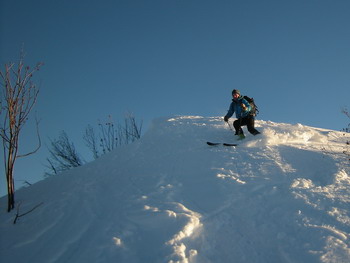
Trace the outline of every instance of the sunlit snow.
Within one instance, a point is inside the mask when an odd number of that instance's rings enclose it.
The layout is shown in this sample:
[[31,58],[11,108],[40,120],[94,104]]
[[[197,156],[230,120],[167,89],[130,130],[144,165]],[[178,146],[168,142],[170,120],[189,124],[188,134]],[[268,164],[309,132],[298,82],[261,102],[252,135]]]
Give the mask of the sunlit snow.
[[[296,124],[275,123],[270,121],[256,121],[256,127],[262,134],[254,137],[245,130],[247,136],[245,140],[237,142],[228,125],[219,117],[183,116],[156,119],[142,139],[130,145],[121,147],[95,161],[60,175],[52,177],[16,192],[17,204],[21,204],[19,213],[24,213],[43,201],[43,204],[30,213],[20,218],[14,226],[13,222],[17,210],[6,213],[6,197],[0,199],[0,262],[73,263],[121,262],[130,263],[158,262],[239,263],[350,262],[350,193],[349,158],[343,152],[348,151],[346,142],[350,140],[349,134]],[[205,141],[239,143],[238,147],[208,146]]]

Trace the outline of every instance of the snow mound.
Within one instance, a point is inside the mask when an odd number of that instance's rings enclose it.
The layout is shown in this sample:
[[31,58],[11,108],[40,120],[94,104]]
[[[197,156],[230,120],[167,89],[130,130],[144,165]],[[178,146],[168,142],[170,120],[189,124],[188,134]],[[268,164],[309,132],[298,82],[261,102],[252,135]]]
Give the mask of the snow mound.
[[[16,192],[17,204],[21,203],[18,213],[24,213],[38,204],[44,203],[30,213],[20,218],[16,225],[11,224],[17,211],[0,213],[0,252],[2,261],[47,263],[72,262],[136,262],[201,262],[247,262],[251,263],[270,262],[350,262],[350,214],[349,210],[350,194],[349,161],[343,152],[347,150],[348,134],[296,124],[275,123],[270,121],[256,121],[256,127],[262,134],[253,137],[244,128],[247,138],[242,141],[236,141],[231,127],[218,117],[183,116],[156,119],[142,139],[128,146],[122,147],[88,164],[55,177],[50,178]],[[238,143],[238,147],[208,146],[206,141]],[[0,204],[4,212],[7,200],[2,197]]]

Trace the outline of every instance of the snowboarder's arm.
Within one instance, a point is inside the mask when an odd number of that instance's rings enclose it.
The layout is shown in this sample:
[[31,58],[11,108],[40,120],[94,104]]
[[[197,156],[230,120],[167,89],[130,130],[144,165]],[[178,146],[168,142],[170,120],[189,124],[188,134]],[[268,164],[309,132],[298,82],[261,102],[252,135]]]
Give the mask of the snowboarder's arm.
[[228,120],[231,116],[232,118],[232,116],[234,113],[235,111],[233,103],[234,104],[233,102],[232,102],[227,113],[225,117],[225,121],[227,119]]

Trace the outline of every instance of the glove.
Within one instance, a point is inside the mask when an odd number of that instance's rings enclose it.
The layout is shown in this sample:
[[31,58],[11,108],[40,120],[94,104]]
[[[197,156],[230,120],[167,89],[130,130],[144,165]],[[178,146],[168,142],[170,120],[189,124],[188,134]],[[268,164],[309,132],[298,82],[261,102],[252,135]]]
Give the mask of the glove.
[[225,123],[226,121],[227,123],[229,119],[226,115],[224,118]]
[[241,106],[243,110],[243,111],[247,111],[247,109],[246,105],[242,103]]

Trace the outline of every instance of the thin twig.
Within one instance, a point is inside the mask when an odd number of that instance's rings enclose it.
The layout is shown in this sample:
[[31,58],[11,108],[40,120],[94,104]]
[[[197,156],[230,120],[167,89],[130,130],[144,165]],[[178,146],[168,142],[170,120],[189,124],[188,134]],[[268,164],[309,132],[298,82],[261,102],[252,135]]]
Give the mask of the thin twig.
[[43,202],[39,204],[34,207],[30,210],[22,214],[19,214],[19,209],[21,205],[21,203],[18,204],[17,211],[15,218],[13,222],[13,224],[16,224],[17,220],[21,217],[26,215],[30,213],[43,204]]

